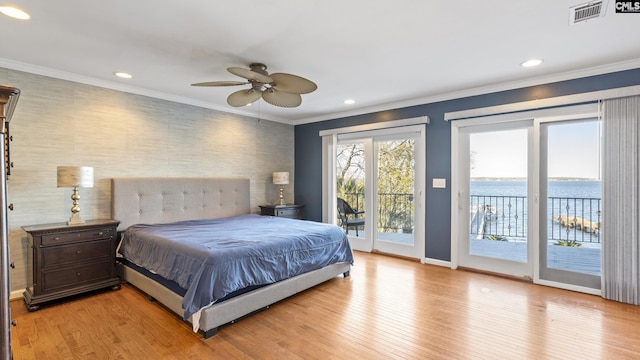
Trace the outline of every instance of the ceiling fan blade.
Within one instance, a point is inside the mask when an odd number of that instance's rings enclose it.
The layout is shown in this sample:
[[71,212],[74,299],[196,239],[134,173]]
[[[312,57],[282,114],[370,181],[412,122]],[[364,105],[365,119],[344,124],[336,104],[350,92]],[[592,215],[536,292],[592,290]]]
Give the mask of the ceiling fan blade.
[[299,94],[290,93],[281,91],[271,88],[267,89],[262,92],[262,97],[266,102],[275,106],[284,107],[290,108],[299,106],[303,100]]
[[259,99],[262,95],[260,91],[256,91],[255,89],[251,88],[252,89],[236,91],[228,96],[227,101],[231,106],[238,107],[242,107],[254,102]]
[[270,77],[248,69],[237,67],[229,67],[227,70],[231,73],[249,80],[253,80],[268,84],[274,81]]
[[277,88],[277,90],[295,94],[304,94],[312,92],[317,89],[317,85],[313,82],[309,80],[299,76],[285,73],[275,73],[270,75]]
[[205,87],[212,86],[232,86],[249,84],[249,82],[228,81],[212,81],[210,82],[204,82],[191,84],[191,86],[201,86]]

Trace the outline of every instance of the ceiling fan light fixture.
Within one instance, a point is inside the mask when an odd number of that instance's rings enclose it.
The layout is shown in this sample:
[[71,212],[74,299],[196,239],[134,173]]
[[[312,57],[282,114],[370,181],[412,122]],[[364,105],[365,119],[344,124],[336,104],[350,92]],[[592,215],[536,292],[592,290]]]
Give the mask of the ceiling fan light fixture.
[[265,65],[257,63],[250,64],[251,70],[243,68],[237,67],[231,67],[227,68],[227,71],[237,76],[244,78],[248,80],[254,80],[263,83],[270,83],[274,81],[267,74]]
[[347,105],[351,105],[355,104],[355,100],[353,99],[346,99],[345,101],[344,99],[344,104]]
[[283,73],[270,74],[266,71],[267,66],[261,63],[251,63],[249,69],[237,67],[230,67],[226,69],[231,73],[248,80],[248,82],[216,81],[197,83],[192,84],[192,86],[218,86],[251,85],[250,89],[237,91],[229,95],[227,99],[228,104],[235,107],[239,107],[246,106],[262,97],[268,103],[275,106],[290,108],[300,106],[302,101],[301,95],[315,91],[317,89],[317,85],[311,81],[302,77],[295,75]]

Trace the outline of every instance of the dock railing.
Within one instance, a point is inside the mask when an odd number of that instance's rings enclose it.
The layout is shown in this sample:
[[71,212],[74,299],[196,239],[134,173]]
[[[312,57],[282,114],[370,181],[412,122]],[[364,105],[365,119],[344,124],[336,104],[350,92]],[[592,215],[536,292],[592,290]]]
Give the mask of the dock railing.
[[[504,196],[470,195],[470,233],[480,239],[487,238],[494,240],[521,239],[527,239],[527,198],[523,196]],[[547,241],[572,241],[580,243],[600,243],[601,215],[601,198],[584,198],[548,197],[548,212]]]

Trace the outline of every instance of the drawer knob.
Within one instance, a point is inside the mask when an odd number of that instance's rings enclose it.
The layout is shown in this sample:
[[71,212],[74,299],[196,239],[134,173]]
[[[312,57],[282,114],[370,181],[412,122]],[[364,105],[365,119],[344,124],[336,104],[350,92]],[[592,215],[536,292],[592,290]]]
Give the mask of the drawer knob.
[[14,210],[14,206],[13,203],[10,203],[8,206],[9,210],[13,211]]
[[12,326],[16,327],[17,325],[17,321],[16,320],[12,320],[11,323]]
[[55,237],[54,240],[57,241],[60,239],[59,237]]
[[76,254],[80,254],[81,252],[81,250],[77,250],[76,253]]
[[10,266],[12,269],[15,269],[15,264],[16,263],[12,262],[11,261]]
[[100,236],[102,236],[104,233],[102,231],[97,234]]
[[76,276],[80,276],[81,274],[82,273],[78,272],[77,271]]

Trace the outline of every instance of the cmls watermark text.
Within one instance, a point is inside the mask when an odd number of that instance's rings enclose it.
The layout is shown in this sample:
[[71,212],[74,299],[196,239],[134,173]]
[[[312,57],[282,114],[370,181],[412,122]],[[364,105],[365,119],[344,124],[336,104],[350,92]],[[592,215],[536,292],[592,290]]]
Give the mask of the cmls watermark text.
[[616,14],[617,13],[640,13],[640,1],[620,1],[616,0],[615,5]]

